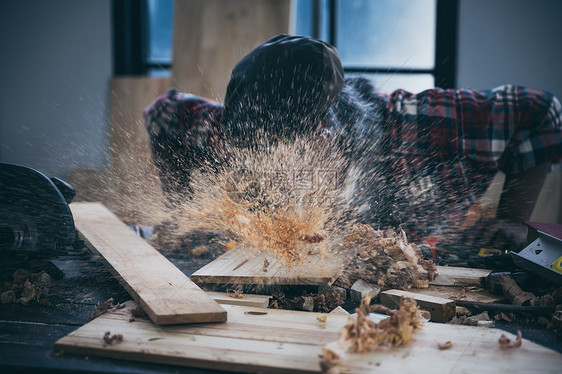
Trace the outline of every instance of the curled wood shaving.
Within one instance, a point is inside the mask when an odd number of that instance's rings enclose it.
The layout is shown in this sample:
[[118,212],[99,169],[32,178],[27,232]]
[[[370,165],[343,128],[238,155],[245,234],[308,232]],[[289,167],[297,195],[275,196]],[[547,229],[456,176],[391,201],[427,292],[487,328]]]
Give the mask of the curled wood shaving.
[[227,296],[233,298],[239,299],[243,298],[242,291],[240,290],[232,289],[228,289],[227,292]]
[[106,331],[103,337],[104,342],[110,345],[114,343],[115,342],[122,342],[123,340],[123,335],[121,334],[115,334],[111,335],[110,331]]
[[447,341],[444,343],[438,343],[437,345],[438,349],[442,350],[446,350],[452,348],[453,344],[451,341]]
[[404,232],[393,230],[374,230],[370,225],[355,225],[351,231],[344,239],[346,247],[357,247],[357,255],[344,271],[343,275],[338,280],[339,285],[348,289],[356,280],[360,278],[367,282],[390,288],[402,289],[419,288],[427,288],[430,281],[436,277],[436,266],[432,261],[424,260],[421,251],[417,245],[409,243]]
[[501,349],[518,348],[522,345],[522,335],[520,329],[519,331],[518,329],[517,334],[515,341],[510,340],[505,334],[502,334],[498,341],[499,344]]
[[375,350],[381,347],[387,347],[400,346],[405,344],[412,339],[412,333],[419,329],[423,326],[424,320],[414,299],[402,297],[399,310],[387,310],[390,316],[377,323],[369,318],[369,314],[375,309],[380,311],[379,307],[371,308],[369,299],[365,299],[356,310],[356,316],[350,318],[348,324],[341,328],[339,332],[340,336],[337,344],[331,343],[323,348],[323,357],[321,361],[321,366],[326,372],[340,361],[346,352],[363,353]]
[[307,234],[303,235],[298,238],[301,241],[308,243],[318,243],[324,241],[327,237],[327,235],[318,233],[314,233],[316,234]]
[[148,319],[148,315],[144,311],[140,305],[137,305],[135,308],[131,309],[131,314],[132,316],[137,318]]

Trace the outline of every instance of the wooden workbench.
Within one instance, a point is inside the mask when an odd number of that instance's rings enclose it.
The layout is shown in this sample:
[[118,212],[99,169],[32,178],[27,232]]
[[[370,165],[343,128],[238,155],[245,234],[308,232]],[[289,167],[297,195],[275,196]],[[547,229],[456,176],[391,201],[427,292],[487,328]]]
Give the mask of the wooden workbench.
[[[171,372],[210,373],[215,371],[192,368],[181,368],[171,365],[155,364],[67,354],[56,356],[53,347],[54,342],[86,323],[87,316],[97,303],[112,298],[117,302],[129,300],[130,296],[111,275],[103,261],[84,248],[70,251],[67,255],[59,257],[55,262],[65,272],[65,277],[54,282],[55,290],[48,298],[49,305],[32,304],[25,306],[12,304],[0,306],[0,372],[9,372],[18,369],[24,372],[66,372],[141,373]],[[529,327],[523,327],[524,337],[562,353],[562,344],[553,333],[540,329]],[[193,260],[179,252],[166,255],[176,266],[189,275],[211,259],[210,257]],[[517,326],[502,326],[511,333],[517,330]]]

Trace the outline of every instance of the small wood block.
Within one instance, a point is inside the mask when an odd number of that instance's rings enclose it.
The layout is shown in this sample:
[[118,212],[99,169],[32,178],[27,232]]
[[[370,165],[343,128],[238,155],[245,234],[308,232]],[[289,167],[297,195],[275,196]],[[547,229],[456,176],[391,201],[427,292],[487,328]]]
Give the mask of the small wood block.
[[371,299],[375,298],[379,295],[381,291],[381,287],[365,281],[359,278],[352,286],[350,289],[350,296],[351,300],[356,301],[361,301],[366,298],[371,298]]
[[444,266],[437,266],[437,276],[434,280],[429,282],[430,285],[459,286],[468,286],[473,285],[480,286],[484,285],[485,279],[493,270]]
[[261,308],[268,308],[271,296],[267,295],[249,294],[240,294],[240,297],[231,297],[228,293],[222,292],[205,292],[210,296],[218,303],[224,305],[235,305],[252,307]]
[[72,203],[70,207],[73,215],[76,227],[87,243],[92,251],[102,256],[109,264],[112,271],[121,284],[140,305],[152,320],[158,324],[170,324],[212,322],[226,322],[227,312],[209,296],[190,280],[187,276],[144,240],[139,237],[103,205],[99,203]]
[[198,284],[212,283],[231,284],[298,285],[330,285],[341,275],[347,263],[346,259],[312,254],[298,264],[287,264],[276,258],[273,254],[266,251],[251,250],[238,247],[225,253],[192,274],[191,280]]
[[389,308],[398,309],[400,305],[400,297],[408,297],[414,299],[421,309],[429,311],[431,314],[431,320],[438,322],[446,322],[455,317],[456,309],[455,301],[432,296],[399,290],[389,290],[381,293],[380,298],[381,303]]
[[327,314],[330,316],[350,316],[350,313],[340,306],[337,307],[332,310],[332,311]]

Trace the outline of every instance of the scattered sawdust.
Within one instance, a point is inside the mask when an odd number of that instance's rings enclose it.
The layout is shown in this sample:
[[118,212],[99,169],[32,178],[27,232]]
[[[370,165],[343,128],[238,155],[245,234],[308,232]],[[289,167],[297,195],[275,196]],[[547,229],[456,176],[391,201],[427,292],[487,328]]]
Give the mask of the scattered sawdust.
[[487,311],[485,311],[481,313],[473,316],[463,315],[459,316],[455,316],[454,318],[447,322],[447,324],[463,325],[476,326],[482,321],[491,321],[490,317]]
[[[342,247],[338,245],[353,220],[346,208],[344,190],[337,184],[337,176],[348,164],[340,153],[325,147],[312,152],[310,139],[295,139],[285,143],[280,142],[272,146],[265,142],[266,146],[250,150],[232,149],[228,161],[221,163],[220,170],[194,170],[191,179],[192,194],[189,199],[178,197],[178,205],[176,214],[178,231],[183,232],[199,231],[220,233],[227,236],[230,241],[248,249],[271,252],[278,259],[289,265],[299,262],[311,252],[326,255]],[[328,184],[326,177],[328,171],[334,175],[333,181]],[[304,175],[310,177],[307,184],[301,179]]]
[[289,296],[280,291],[278,291],[273,293],[273,297],[270,303],[270,307],[277,309],[299,310],[313,312],[328,313],[344,303],[344,300],[340,294],[336,292],[318,293],[310,293],[302,295],[294,296],[293,295]]
[[371,311],[370,300],[365,299],[356,310],[356,316],[350,318],[348,324],[340,329],[340,336],[339,341],[328,344],[323,349],[323,357],[320,364],[323,371],[328,371],[342,359],[347,352],[362,353],[376,350],[382,347],[391,347],[404,345],[412,339],[412,333],[421,328],[425,322],[414,299],[406,298],[401,298],[400,309],[389,311],[390,316],[377,323],[369,318]]
[[501,349],[519,348],[522,344],[522,335],[520,330],[518,330],[517,333],[515,341],[510,340],[505,334],[502,334],[498,341],[499,344]]
[[208,246],[204,245],[201,245],[196,247],[191,250],[191,254],[196,257],[200,257],[205,255],[210,252],[209,251]]
[[98,302],[95,308],[88,314],[87,321],[88,322],[100,316],[109,311],[114,310],[121,309],[125,307],[125,303],[119,303],[115,305],[113,303],[113,298],[111,298],[103,302]]
[[268,266],[269,268],[270,262],[267,260],[269,259],[264,259],[263,267],[262,270],[263,272],[267,272],[268,270]]
[[327,315],[323,315],[321,316],[317,316],[316,319],[320,322],[325,323],[327,320],[328,315],[327,317]]
[[34,300],[36,303],[43,304],[47,303],[47,298],[50,292],[52,292],[53,286],[44,270],[37,273],[33,273],[23,269],[18,269],[13,274],[13,281],[11,284],[7,283],[5,291],[1,293],[0,298],[2,304],[18,303],[23,305],[27,305]]

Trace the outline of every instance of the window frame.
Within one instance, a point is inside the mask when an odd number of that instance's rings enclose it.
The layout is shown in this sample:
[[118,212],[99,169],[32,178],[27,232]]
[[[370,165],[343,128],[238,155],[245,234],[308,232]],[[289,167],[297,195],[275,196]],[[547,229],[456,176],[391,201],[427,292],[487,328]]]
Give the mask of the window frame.
[[[456,88],[457,35],[458,13],[458,0],[436,0],[436,23],[435,58],[434,67],[430,69],[426,68],[406,68],[390,66],[368,66],[364,65],[344,66],[344,72],[353,73],[376,74],[374,73],[407,74],[430,74],[434,76],[435,87],[448,88]],[[337,40],[336,30],[339,0],[326,0],[328,4],[328,38],[327,42],[337,48],[336,38]],[[313,37],[319,38],[321,34],[321,19],[322,5],[321,0],[312,0],[312,23],[311,28]]]
[[[147,75],[152,69],[169,70],[173,67],[173,58],[170,64],[162,63],[157,64],[148,62],[149,38],[149,23],[148,4],[146,0],[113,0],[114,70],[114,75]],[[415,68],[360,66],[344,66],[344,71],[350,73],[362,73],[371,74],[375,73],[406,74],[431,74],[434,78],[434,85],[443,88],[456,88],[456,79],[458,4],[458,0],[436,0],[436,23],[435,60],[433,69]],[[335,46],[336,36],[337,12],[339,0],[326,0],[328,4],[328,38],[327,42]],[[321,0],[312,0],[312,23],[311,28],[313,37],[319,38],[321,33],[321,19],[322,5]]]

